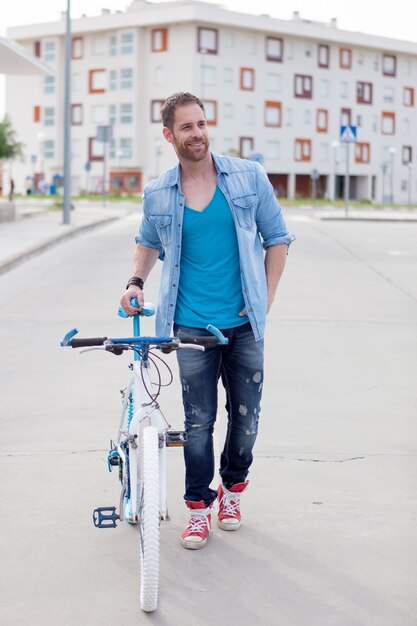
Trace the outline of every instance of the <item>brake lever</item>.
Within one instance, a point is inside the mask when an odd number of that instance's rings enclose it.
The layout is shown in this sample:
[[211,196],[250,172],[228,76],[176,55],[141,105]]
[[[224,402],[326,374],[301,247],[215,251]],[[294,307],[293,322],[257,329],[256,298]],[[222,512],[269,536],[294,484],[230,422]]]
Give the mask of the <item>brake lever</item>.
[[90,351],[97,350],[105,350],[107,349],[103,346],[93,346],[95,347],[91,347],[83,348],[79,350],[79,354],[82,354]]

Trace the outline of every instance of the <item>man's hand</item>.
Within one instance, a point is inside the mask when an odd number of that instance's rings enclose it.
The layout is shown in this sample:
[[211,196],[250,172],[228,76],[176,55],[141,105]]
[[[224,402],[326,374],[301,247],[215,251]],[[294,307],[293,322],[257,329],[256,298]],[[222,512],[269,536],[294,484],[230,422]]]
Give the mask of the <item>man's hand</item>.
[[[125,291],[121,298],[120,304],[123,309],[127,315],[131,316],[135,314],[141,310],[141,307],[144,303],[144,297],[143,292],[138,286],[132,285]],[[137,307],[132,307],[129,301],[133,298],[137,298],[139,306]]]

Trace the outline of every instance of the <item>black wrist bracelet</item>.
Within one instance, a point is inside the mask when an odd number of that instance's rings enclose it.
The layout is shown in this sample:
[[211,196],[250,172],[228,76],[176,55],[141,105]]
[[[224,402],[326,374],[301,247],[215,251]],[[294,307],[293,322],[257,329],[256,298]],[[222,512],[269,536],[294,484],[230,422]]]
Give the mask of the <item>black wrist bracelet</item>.
[[144,283],[143,279],[139,277],[134,276],[130,278],[127,283],[126,288],[127,289],[130,287],[128,286],[134,285],[138,287],[142,290],[143,290]]

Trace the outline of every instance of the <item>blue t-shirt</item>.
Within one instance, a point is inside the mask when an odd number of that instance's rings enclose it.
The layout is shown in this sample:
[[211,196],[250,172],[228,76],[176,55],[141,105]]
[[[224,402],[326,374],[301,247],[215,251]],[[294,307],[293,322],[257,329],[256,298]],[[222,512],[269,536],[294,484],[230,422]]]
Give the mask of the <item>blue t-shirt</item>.
[[239,318],[239,314],[244,308],[238,245],[234,220],[226,199],[217,186],[213,198],[204,210],[198,211],[188,207],[184,208],[179,288],[174,320],[178,324],[195,328],[204,328],[210,323],[221,329],[231,328],[245,324],[249,319],[245,316]]

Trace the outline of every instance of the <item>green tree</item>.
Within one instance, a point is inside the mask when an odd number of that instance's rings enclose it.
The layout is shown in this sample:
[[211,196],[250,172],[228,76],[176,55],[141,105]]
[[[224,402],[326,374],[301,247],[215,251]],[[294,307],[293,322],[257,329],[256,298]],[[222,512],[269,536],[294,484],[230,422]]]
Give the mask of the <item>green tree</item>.
[[19,157],[23,158],[23,144],[17,141],[16,133],[12,126],[10,118],[6,114],[4,118],[0,123],[0,160],[14,160]]

